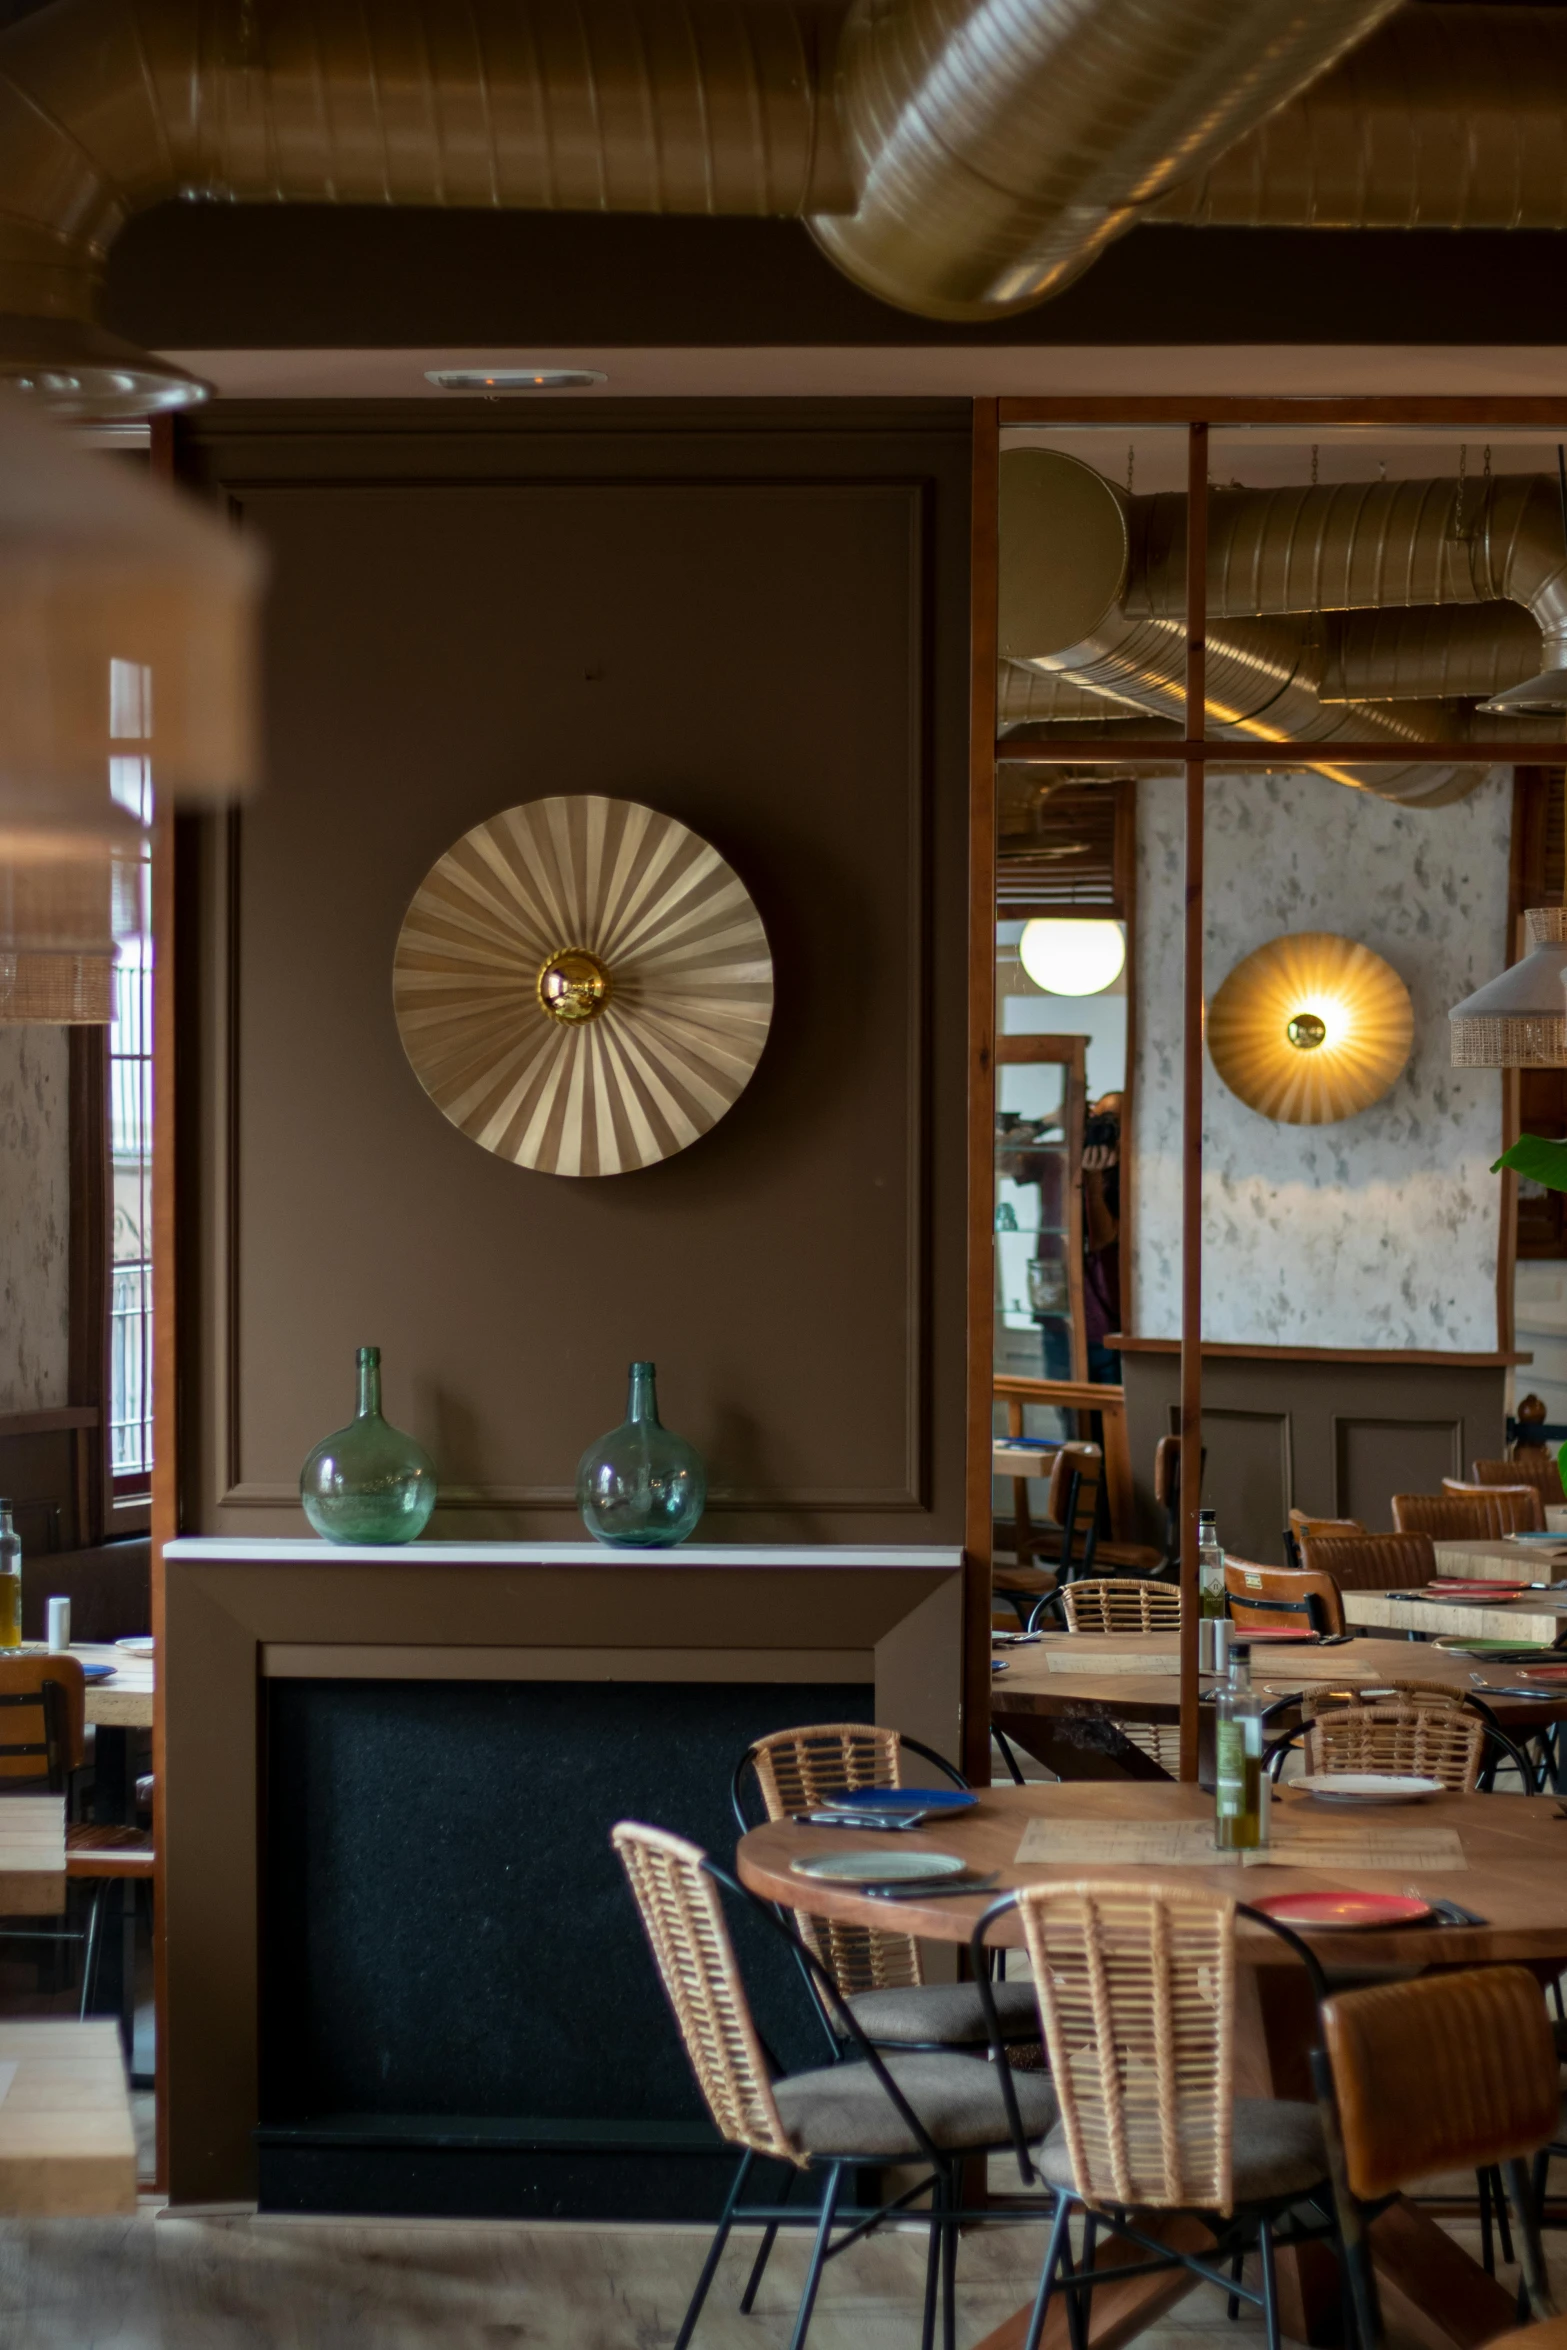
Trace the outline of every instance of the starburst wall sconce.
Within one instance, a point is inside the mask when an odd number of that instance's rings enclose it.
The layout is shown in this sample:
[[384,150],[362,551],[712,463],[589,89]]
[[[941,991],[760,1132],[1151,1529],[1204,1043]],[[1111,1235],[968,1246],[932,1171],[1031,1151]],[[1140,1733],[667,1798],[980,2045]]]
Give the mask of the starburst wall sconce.
[[1360,943],[1331,933],[1309,932],[1276,939],[1244,958],[1219,986],[1208,1009],[1207,1042],[1213,1064],[1227,1087],[1249,1107],[1273,1121],[1300,1124],[1334,1123],[1356,1115],[1386,1095],[1402,1072],[1412,1047],[1415,1022],[1408,990],[1388,962]]

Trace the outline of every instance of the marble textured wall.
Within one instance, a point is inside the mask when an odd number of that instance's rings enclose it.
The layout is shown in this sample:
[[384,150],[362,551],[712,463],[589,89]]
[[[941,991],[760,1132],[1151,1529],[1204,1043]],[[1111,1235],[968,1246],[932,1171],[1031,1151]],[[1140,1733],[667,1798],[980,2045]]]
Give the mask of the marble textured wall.
[[[1358,939],[1386,957],[1411,989],[1416,1042],[1405,1072],[1384,1100],[1346,1122],[1309,1128],[1270,1122],[1244,1106],[1206,1064],[1204,1095],[1204,1335],[1216,1341],[1323,1347],[1494,1349],[1499,1184],[1487,1171],[1500,1145],[1501,1093],[1498,1073],[1450,1067],[1447,1009],[1504,964],[1511,808],[1511,771],[1496,771],[1467,800],[1440,810],[1405,810],[1313,775],[1217,775],[1208,779],[1206,988],[1210,994],[1244,955],[1282,933],[1320,928]],[[1174,1336],[1179,1330],[1183,785],[1173,778],[1139,786],[1133,1330],[1144,1336]]]
[[68,1033],[64,1027],[0,1025],[0,1413],[64,1406],[68,1397],[69,1178],[68,1137]]

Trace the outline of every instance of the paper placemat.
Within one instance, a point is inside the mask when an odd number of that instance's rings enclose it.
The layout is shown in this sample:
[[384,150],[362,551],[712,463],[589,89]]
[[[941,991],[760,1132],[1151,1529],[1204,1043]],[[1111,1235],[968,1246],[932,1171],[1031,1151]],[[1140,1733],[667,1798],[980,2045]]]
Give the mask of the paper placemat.
[[1141,1652],[1113,1651],[1087,1652],[1064,1646],[1045,1650],[1048,1671],[1112,1674],[1179,1676],[1180,1664],[1178,1655],[1164,1650]]
[[1035,1818],[1028,1823],[1015,1855],[1016,1864],[1200,1866],[1223,1865],[1235,1856],[1216,1850],[1211,1821],[1139,1822],[1102,1820],[1050,1821]]
[[1460,1836],[1452,1828],[1384,1825],[1333,1831],[1284,1824],[1275,1815],[1270,1824],[1273,1840],[1263,1849],[1236,1854],[1215,1849],[1212,1822],[1029,1821],[1015,1854],[1016,1865],[1198,1867],[1235,1865],[1291,1867],[1324,1874],[1390,1871],[1413,1875],[1462,1871],[1469,1867]]

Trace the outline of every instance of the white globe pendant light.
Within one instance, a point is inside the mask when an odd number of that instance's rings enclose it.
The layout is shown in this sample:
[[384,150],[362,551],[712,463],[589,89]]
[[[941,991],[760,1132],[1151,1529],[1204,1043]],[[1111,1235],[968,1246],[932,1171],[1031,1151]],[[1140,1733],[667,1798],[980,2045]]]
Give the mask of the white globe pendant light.
[[1110,919],[1066,919],[1042,918],[1029,921],[1024,928],[1018,950],[1022,968],[1035,985],[1049,993],[1070,997],[1084,997],[1104,992],[1121,975],[1127,957],[1123,926]]

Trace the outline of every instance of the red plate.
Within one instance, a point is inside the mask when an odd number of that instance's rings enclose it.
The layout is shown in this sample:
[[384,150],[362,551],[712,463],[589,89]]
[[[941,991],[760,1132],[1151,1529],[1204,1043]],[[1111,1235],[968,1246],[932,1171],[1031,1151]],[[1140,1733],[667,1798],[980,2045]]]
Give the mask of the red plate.
[[1529,1680],[1556,1683],[1567,1681],[1567,1663],[1521,1668],[1523,1677]]
[[1504,1580],[1496,1578],[1455,1578],[1433,1580],[1424,1587],[1428,1592],[1445,1595],[1480,1595],[1517,1594],[1530,1590],[1529,1582]]
[[1313,1641],[1319,1636],[1309,1628],[1279,1628],[1253,1629],[1237,1624],[1232,1627],[1232,1640],[1237,1643],[1268,1642]]
[[1431,1904],[1415,1896],[1348,1891],[1311,1891],[1265,1897],[1250,1905],[1283,1924],[1313,1931],[1385,1928],[1418,1922],[1432,1916]]

